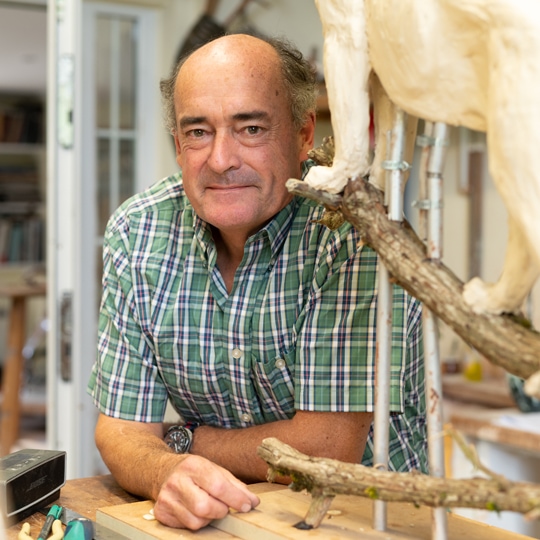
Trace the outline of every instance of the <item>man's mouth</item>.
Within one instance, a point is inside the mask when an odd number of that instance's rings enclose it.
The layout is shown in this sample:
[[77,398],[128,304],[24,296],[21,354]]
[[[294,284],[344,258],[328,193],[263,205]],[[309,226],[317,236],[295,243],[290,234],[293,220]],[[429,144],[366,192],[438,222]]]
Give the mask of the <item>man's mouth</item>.
[[211,186],[208,186],[207,189],[209,189],[217,191],[234,191],[252,187],[251,185],[215,185]]

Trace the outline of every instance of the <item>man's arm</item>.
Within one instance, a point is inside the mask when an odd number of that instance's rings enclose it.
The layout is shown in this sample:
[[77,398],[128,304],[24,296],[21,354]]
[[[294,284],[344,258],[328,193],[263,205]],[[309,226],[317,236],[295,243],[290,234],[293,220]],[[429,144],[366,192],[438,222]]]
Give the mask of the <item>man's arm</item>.
[[237,477],[247,482],[265,481],[269,466],[256,454],[257,448],[265,437],[275,437],[302,452],[311,456],[332,458],[347,462],[360,463],[373,417],[372,413],[350,412],[317,412],[297,411],[292,420],[284,420],[247,428],[228,430],[203,426],[195,429],[191,453],[204,457],[230,471]]
[[198,529],[208,524],[211,520],[224,517],[228,512],[230,507],[242,512],[249,511],[258,504],[259,500],[244,484],[223,468],[199,456],[189,454],[181,455],[175,454],[163,441],[163,428],[161,423],[141,423],[117,419],[100,414],[95,433],[96,444],[104,461],[119,484],[129,492],[156,500],[155,513],[157,519],[168,526]]

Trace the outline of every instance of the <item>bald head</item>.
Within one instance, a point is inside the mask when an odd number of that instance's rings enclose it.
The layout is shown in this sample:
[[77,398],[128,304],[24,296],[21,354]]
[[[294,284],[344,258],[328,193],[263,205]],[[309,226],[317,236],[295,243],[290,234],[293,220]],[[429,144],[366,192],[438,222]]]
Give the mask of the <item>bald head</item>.
[[228,65],[232,67],[257,68],[259,72],[269,69],[280,69],[280,59],[274,47],[264,40],[245,34],[233,34],[218,38],[202,46],[196,50],[183,62],[179,74],[185,69],[190,67],[194,64],[211,69],[218,65]]
[[266,42],[248,35],[236,34],[216,39],[193,52],[182,65],[177,76],[175,91],[175,103],[178,122],[179,107],[184,103],[186,97],[195,95],[202,99],[207,92],[214,97],[221,95],[231,97],[236,95],[240,100],[240,94],[263,92],[269,91],[273,99],[278,99],[278,106],[286,110],[290,110],[289,96],[286,90],[279,57],[275,49]]
[[[316,90],[315,70],[296,48],[284,40],[273,38],[262,39],[244,34],[233,34],[219,38],[204,45],[179,62],[168,79],[162,80],[160,85],[168,128],[173,134],[176,130],[176,121],[175,100],[179,97],[177,93],[177,78],[187,79],[197,73],[212,74],[224,67],[231,76],[240,73],[247,74],[262,85],[266,82],[275,86],[276,91],[284,92],[295,126],[300,129],[308,115],[315,112]],[[217,85],[225,81],[216,81]]]

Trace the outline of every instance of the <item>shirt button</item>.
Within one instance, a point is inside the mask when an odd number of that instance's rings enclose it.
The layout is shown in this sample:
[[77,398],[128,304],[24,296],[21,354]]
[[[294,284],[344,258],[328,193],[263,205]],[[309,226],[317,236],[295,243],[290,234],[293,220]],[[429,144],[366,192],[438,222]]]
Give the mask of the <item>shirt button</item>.
[[241,417],[240,417],[242,421],[247,423],[252,421],[252,418],[250,414],[244,413],[243,415],[242,413]]
[[279,369],[283,368],[286,364],[284,360],[281,358],[280,358],[276,360],[275,365],[278,369]]
[[232,354],[233,358],[238,359],[242,357],[243,356],[243,352],[239,348],[235,348],[232,350]]

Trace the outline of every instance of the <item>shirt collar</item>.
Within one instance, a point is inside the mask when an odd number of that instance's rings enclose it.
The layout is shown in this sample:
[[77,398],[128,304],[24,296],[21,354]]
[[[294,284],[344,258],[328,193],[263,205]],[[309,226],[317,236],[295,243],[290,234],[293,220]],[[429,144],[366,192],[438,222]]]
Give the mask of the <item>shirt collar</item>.
[[[258,241],[269,242],[272,258],[280,251],[284,240],[290,231],[291,225],[299,203],[298,197],[294,197],[291,202],[273,217],[263,228],[249,238],[246,243],[246,247]],[[211,228],[208,223],[201,219],[190,204],[192,214],[194,234],[197,240],[204,253],[208,255],[214,247]]]

